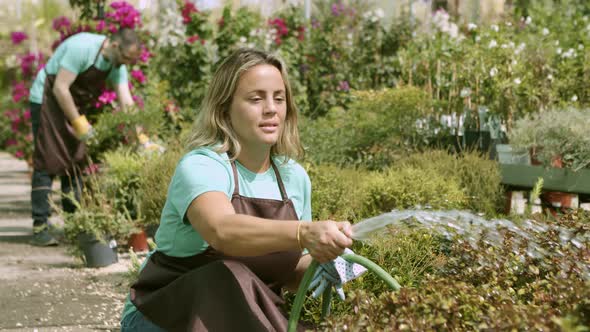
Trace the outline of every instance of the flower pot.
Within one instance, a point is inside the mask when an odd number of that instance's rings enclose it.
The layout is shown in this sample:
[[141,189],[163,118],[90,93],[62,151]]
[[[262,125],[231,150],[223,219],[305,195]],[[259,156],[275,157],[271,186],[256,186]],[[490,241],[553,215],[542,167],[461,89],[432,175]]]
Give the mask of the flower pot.
[[556,208],[560,208],[577,209],[579,205],[578,195],[569,193],[554,191],[547,191],[542,194],[543,199],[547,202],[552,206]]
[[149,248],[147,240],[147,235],[145,231],[141,230],[140,232],[133,234],[130,235],[128,242],[128,246],[132,248],[134,252],[138,252],[147,251]]
[[106,237],[106,243],[99,241],[93,234],[87,233],[78,234],[78,244],[83,253],[87,267],[102,267],[110,265],[118,261],[117,252],[117,245],[115,240],[110,237]]
[[508,144],[497,144],[496,149],[498,157],[498,161],[502,164],[511,164],[530,165],[531,161],[529,153],[526,149],[516,149]]

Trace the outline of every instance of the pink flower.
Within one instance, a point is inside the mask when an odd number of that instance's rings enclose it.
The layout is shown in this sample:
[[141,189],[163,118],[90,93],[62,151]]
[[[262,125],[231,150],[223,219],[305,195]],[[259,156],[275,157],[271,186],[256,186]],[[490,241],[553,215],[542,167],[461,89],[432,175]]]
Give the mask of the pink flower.
[[15,157],[19,159],[22,159],[24,156],[24,152],[20,150],[17,150],[14,154]]
[[124,1],[116,1],[109,6],[114,9],[114,12],[110,12],[106,14],[107,19],[111,21],[119,24],[120,28],[129,28],[133,29],[141,25],[141,16],[140,12],[135,9],[132,5]]
[[70,27],[71,27],[71,23],[69,19],[65,16],[61,16],[53,20],[53,24],[52,25],[54,30],[63,33],[67,33]]
[[190,23],[192,21],[191,16],[191,14],[195,13],[199,13],[199,12],[193,3],[189,1],[185,1],[184,6],[183,6],[181,11],[183,18],[183,23],[186,24]]
[[29,95],[29,91],[26,86],[24,82],[20,82],[12,85],[12,98],[13,102],[17,103],[21,100],[25,98]]
[[27,142],[31,142],[33,141],[33,137],[32,133],[28,133],[25,137],[25,139]]
[[95,174],[99,172],[100,168],[99,164],[93,163],[89,165],[83,170],[84,175],[85,174],[88,175]]
[[101,32],[106,29],[106,22],[104,20],[100,20],[96,25],[95,29],[97,32]]
[[16,146],[18,143],[16,139],[11,139],[13,138],[6,140],[5,143],[5,147]]
[[141,70],[132,70],[131,73],[132,78],[139,82],[141,84],[142,84],[146,82],[146,78],[144,74]]
[[348,81],[340,81],[337,90],[341,91],[345,91],[345,92],[350,90],[350,87]]
[[149,51],[145,46],[142,46],[140,57],[140,61],[144,63],[148,63],[150,57],[152,57],[152,55]]
[[133,97],[132,97],[135,103],[138,107],[139,109],[143,109],[144,107],[144,102],[141,96],[137,95],[133,95]]
[[32,53],[28,53],[19,57],[21,69],[23,76],[28,77],[33,75],[37,73],[39,67],[40,67],[43,60],[43,55],[40,53],[36,54]]
[[31,113],[29,109],[28,109],[24,111],[23,115],[23,119],[26,121],[30,120],[31,118]]
[[13,45],[17,45],[19,44],[28,38],[27,34],[23,32],[19,31],[15,32],[12,32],[11,34],[11,38]]
[[104,105],[110,104],[117,99],[117,95],[115,91],[105,90],[103,90],[102,94],[98,97],[98,102],[95,103],[96,108],[99,108]]
[[187,42],[190,44],[193,44],[194,42],[199,40],[200,39],[199,35],[195,35],[191,36],[187,38]]
[[110,23],[109,26],[108,30],[110,31],[108,32],[115,33],[119,30],[118,29],[117,26],[114,24]]
[[275,39],[275,43],[279,46],[282,42],[282,38],[280,37],[287,36],[289,31],[284,20],[280,18],[277,18],[273,20],[269,20],[269,25],[275,28],[277,32]]

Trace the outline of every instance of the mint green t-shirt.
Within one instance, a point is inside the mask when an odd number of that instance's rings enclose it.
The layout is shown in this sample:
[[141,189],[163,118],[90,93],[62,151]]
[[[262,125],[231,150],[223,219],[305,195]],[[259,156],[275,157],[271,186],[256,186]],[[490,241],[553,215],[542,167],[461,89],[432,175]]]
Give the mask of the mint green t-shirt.
[[[208,192],[215,191],[224,192],[230,200],[235,187],[233,173],[229,159],[226,153],[220,154],[208,148],[199,148],[188,153],[180,160],[169,185],[166,202],[161,215],[160,224],[155,239],[157,246],[157,250],[167,255],[177,257],[185,257],[197,254],[205,250],[209,245],[184,217],[192,201],[202,194]],[[287,195],[292,201],[299,219],[303,221],[311,221],[311,182],[306,172],[301,165],[291,160],[284,164],[281,158],[275,158],[274,161],[279,170]],[[236,161],[236,166],[238,173],[239,192],[241,196],[281,200],[280,191],[274,170],[270,168],[264,173],[253,173]],[[127,296],[122,319],[136,309]],[[149,254],[144,263],[149,259]]]
[[106,38],[106,36],[92,33],[79,33],[68,38],[59,45],[47,63],[45,69],[39,71],[31,88],[29,100],[34,103],[41,104],[43,99],[43,94],[46,72],[51,75],[56,75],[61,67],[77,75],[87,70],[93,63],[99,70],[110,71],[107,80],[115,85],[120,84],[127,84],[128,78],[126,66],[123,65],[117,68],[112,68],[112,64],[100,54],[95,64],[94,61],[97,54]]

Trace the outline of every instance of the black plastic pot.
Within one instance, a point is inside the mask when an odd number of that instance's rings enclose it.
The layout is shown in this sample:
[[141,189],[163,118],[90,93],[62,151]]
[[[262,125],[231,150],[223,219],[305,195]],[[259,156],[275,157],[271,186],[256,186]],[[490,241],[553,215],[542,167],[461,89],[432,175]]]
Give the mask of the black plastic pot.
[[118,262],[116,241],[110,237],[107,237],[105,242],[99,241],[93,234],[83,233],[78,236],[78,243],[83,253],[87,267],[104,267]]

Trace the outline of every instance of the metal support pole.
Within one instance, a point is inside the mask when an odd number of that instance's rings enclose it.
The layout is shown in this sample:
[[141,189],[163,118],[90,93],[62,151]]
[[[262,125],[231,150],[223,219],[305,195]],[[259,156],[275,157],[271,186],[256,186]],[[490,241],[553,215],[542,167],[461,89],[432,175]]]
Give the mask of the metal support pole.
[[309,21],[311,17],[311,0],[305,0],[304,5],[304,16],[307,21]]

